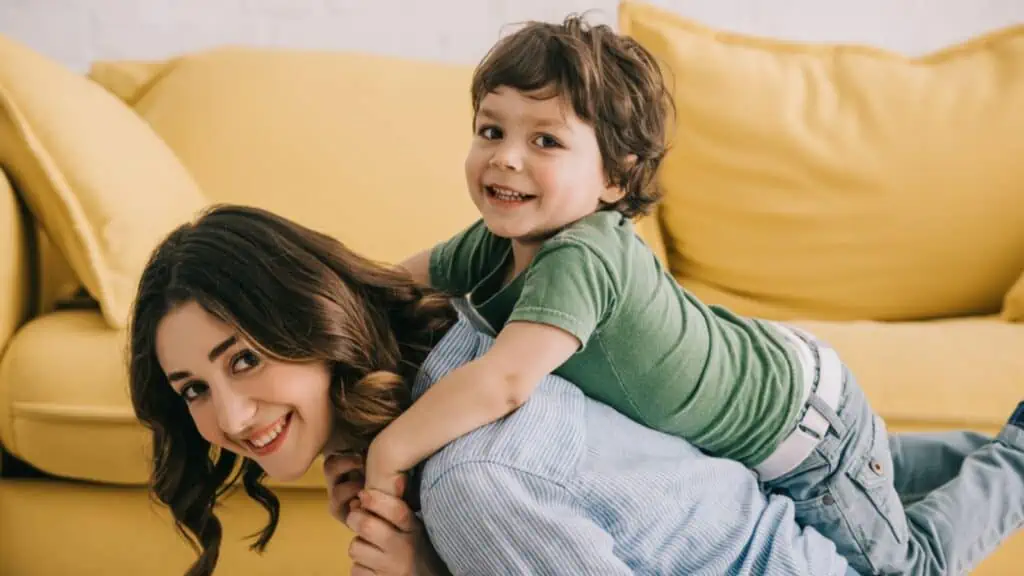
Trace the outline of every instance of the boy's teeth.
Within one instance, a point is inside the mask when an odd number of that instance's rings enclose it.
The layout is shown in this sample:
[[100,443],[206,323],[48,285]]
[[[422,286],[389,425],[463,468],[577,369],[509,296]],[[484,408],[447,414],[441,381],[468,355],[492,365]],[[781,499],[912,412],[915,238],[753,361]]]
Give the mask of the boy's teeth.
[[491,190],[494,195],[501,200],[512,201],[524,200],[528,197],[523,194],[494,187],[491,187]]

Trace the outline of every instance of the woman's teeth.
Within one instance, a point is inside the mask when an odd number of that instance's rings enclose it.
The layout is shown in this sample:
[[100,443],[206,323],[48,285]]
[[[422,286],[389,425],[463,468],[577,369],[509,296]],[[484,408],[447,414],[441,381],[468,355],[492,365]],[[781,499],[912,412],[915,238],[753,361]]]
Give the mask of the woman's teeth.
[[256,448],[262,448],[277,438],[284,428],[287,423],[287,417],[282,417],[275,426],[265,433],[257,437],[251,438],[247,441],[250,443]]

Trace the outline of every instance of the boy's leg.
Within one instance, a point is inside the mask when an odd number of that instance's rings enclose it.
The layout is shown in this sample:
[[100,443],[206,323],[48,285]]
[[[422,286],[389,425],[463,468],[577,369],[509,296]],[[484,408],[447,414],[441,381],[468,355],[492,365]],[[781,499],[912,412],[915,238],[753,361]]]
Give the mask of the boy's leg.
[[991,441],[991,437],[973,431],[945,431],[930,433],[910,433],[894,434],[889,437],[889,444],[893,462],[893,473],[895,488],[905,506],[914,503],[932,491],[954,478],[959,472],[966,457],[973,452]]
[[[969,570],[1023,524],[1024,514],[1024,430],[1012,424],[993,442],[988,442],[965,457],[958,473],[904,510],[894,484],[894,466],[884,422],[870,408],[854,378],[847,372],[842,401],[838,414],[819,402],[816,407],[833,426],[813,455],[791,473],[766,485],[772,490],[790,495],[795,502],[798,522],[812,526],[835,543],[839,552],[862,574],[946,575]],[[943,475],[949,475],[947,464]]]
[[907,518],[913,528],[911,534],[918,545],[908,547],[909,565],[915,566],[921,563],[926,550],[937,545],[948,551],[947,564],[950,573],[967,573],[997,548],[1002,541],[1020,529],[1024,521],[1024,417],[1024,402],[1021,402],[996,439],[969,454],[956,477],[906,509]]

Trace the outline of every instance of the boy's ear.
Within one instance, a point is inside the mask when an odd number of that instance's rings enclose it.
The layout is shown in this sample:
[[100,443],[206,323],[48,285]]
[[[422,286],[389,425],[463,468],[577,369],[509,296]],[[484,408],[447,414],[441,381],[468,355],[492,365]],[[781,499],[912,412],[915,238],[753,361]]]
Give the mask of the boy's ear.
[[625,197],[626,193],[624,189],[615,183],[609,181],[606,187],[602,193],[600,199],[603,204],[609,205],[617,203]]
[[[606,204],[613,204],[623,199],[627,192],[616,183],[609,181],[603,194],[602,193],[601,201]],[[634,167],[639,157],[635,154],[630,154],[626,156],[624,163],[626,171]]]

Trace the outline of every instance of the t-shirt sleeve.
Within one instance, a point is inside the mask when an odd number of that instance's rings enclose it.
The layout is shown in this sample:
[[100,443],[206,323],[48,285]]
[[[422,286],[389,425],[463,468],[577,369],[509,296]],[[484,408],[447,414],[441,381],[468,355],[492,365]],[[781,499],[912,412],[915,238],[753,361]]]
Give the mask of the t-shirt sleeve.
[[542,247],[527,270],[522,291],[508,321],[527,321],[555,326],[573,334],[584,347],[592,335],[613,312],[619,291],[618,281],[605,262],[593,249],[583,244],[571,241],[557,240],[549,242]]
[[429,279],[432,287],[460,297],[467,294],[500,262],[503,252],[509,247],[489,231],[482,219],[448,240],[435,245],[430,254],[429,265]]

